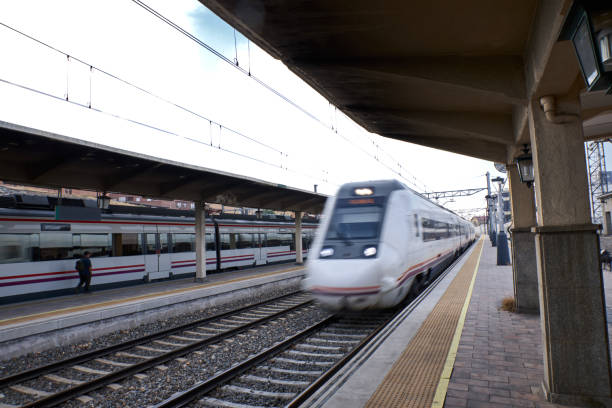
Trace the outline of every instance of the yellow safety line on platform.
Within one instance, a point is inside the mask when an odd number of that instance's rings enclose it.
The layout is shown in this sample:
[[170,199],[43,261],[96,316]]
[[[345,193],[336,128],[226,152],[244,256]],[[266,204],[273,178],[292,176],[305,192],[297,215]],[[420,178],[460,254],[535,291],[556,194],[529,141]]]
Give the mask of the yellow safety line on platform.
[[206,283],[193,286],[186,288],[182,288],[176,289],[128,298],[120,299],[61,309],[29,315],[0,320],[0,326],[4,326],[25,321],[80,311],[118,304],[153,298],[173,294],[187,292],[204,288],[217,286],[252,279],[270,276],[283,273],[291,272],[304,269],[303,265],[297,267],[289,268],[284,270],[237,278],[225,281],[213,283]]
[[468,292],[465,300],[457,326],[451,345],[438,386],[435,393],[432,408],[442,408],[444,405],[445,399],[454,365],[465,321],[477,275],[479,269],[479,265],[484,245],[481,245],[480,251]]
[[484,241],[480,239],[445,291],[411,340],[366,404],[365,408],[423,408],[430,407],[435,397],[441,375],[444,370],[447,359],[466,300],[470,296],[469,289],[472,285],[482,251]]

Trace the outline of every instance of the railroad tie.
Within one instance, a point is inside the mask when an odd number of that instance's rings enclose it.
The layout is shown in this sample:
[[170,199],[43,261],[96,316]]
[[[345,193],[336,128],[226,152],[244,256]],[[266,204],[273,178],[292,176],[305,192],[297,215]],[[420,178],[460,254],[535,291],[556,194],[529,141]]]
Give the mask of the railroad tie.
[[277,385],[290,386],[307,387],[311,383],[307,381],[299,381],[276,379],[270,378],[257,376],[253,375],[245,375],[240,377],[241,380],[256,382],[267,384],[273,384]]
[[251,395],[255,395],[270,398],[286,399],[285,400],[293,398],[297,393],[277,392],[272,392],[252,389],[244,387],[232,385],[226,385],[221,387],[222,390],[229,391]]
[[136,354],[125,352],[117,352],[115,355],[118,357],[123,357],[139,359],[148,359],[152,358],[151,356],[147,356]]
[[198,338],[187,337],[175,335],[170,335],[169,338],[181,341],[189,342],[193,342],[200,341],[202,337]]
[[274,367],[268,366],[263,366],[259,368],[262,370],[266,370],[277,373],[282,374],[286,374],[299,376],[300,375],[305,376],[318,377],[322,375],[324,371],[304,370],[292,370]]
[[113,366],[122,367],[127,367],[132,365],[132,364],[120,362],[100,358],[93,360],[99,363]]
[[20,385],[11,385],[13,386],[8,387],[14,391],[15,391],[19,392],[23,394],[30,395],[38,397],[45,397],[53,394],[42,390],[39,390],[24,386]]
[[158,344],[163,346],[178,347],[176,348],[185,346],[185,344],[180,343],[176,343],[160,340],[154,340],[153,343]]
[[77,385],[82,384],[85,382],[78,380],[70,379],[52,374],[46,374],[48,375],[44,375],[44,378],[57,383],[67,384],[72,385]]
[[75,365],[71,367],[71,368],[84,373],[90,374],[103,375],[107,375],[111,373],[110,371],[100,370],[94,369],[84,366],[79,365]]
[[167,353],[173,350],[153,348],[146,346],[136,346],[136,348],[141,350],[159,353]]

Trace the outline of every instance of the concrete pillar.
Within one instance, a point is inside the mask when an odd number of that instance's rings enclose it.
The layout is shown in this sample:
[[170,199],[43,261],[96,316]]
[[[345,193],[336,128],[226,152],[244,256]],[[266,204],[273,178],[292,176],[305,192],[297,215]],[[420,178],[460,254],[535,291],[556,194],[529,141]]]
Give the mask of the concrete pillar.
[[513,225],[511,229],[512,248],[512,259],[514,294],[516,309],[517,313],[532,313],[537,314],[539,310],[538,281],[535,246],[535,235],[530,229],[536,225],[536,219],[534,197],[534,190],[521,182],[516,165],[507,167],[509,183]]
[[[529,122],[532,151],[535,168],[535,181],[538,224],[532,230],[535,234],[541,324],[543,339],[545,376],[543,387],[549,401],[566,405],[591,406],[612,406],[612,395],[609,348],[602,277],[599,259],[599,240],[596,226],[591,223],[582,122],[576,117],[565,124],[555,124],[547,119],[538,101],[530,101]],[[580,109],[578,97],[557,101],[557,111],[566,114],[578,115]]]
[[302,236],[302,211],[295,211],[295,232],[296,254],[296,263],[301,264],[303,263],[302,240],[301,236]]
[[196,276],[195,278],[196,282],[202,282],[206,280],[206,238],[205,225],[206,221],[205,212],[205,206],[204,202],[195,202],[195,224],[196,238],[195,242],[196,248]]

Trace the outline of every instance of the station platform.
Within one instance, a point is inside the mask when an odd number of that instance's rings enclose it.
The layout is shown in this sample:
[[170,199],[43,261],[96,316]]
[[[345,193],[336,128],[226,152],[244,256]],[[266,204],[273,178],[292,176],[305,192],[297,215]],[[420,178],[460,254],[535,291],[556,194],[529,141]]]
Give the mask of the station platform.
[[[496,266],[497,254],[487,238],[482,238],[417,308],[405,319],[372,351],[368,351],[360,362],[338,374],[331,385],[311,398],[308,406],[329,408],[352,407],[430,407],[439,408],[522,407],[545,408],[563,406],[547,402],[541,388],[544,373],[539,316],[507,312],[500,309],[503,298],[513,298],[512,266]],[[612,273],[604,271],[607,305],[612,299],[610,280]],[[608,306],[608,322],[611,316]]]
[[[541,386],[544,373],[539,316],[513,313],[500,310],[502,300],[513,296],[512,267],[496,265],[496,249],[484,238],[477,242],[420,304],[371,348],[364,351],[353,364],[348,366],[307,402],[306,406],[331,408],[348,407],[446,407],[450,408],[491,407],[530,407],[537,408],[562,407],[545,401]],[[297,284],[302,277],[305,268],[292,264],[275,265],[209,275],[206,283],[195,283],[193,278],[160,282],[10,305],[0,307],[0,348],[3,354],[12,353],[11,343],[22,348],[24,339],[28,339],[28,351],[47,348],[50,342],[77,341],[77,333],[85,332],[82,325],[102,319],[117,320],[119,326],[128,321],[133,325],[140,324],[153,309],[159,310],[171,304],[185,303],[185,309],[211,306],[213,297],[222,302],[239,293],[270,285],[279,287]],[[612,272],[603,271],[608,305],[612,299]],[[612,321],[612,311],[608,306],[608,321]]]
[[232,301],[239,297],[254,296],[263,291],[278,289],[298,285],[304,273],[304,267],[293,263],[282,263],[207,275],[204,282],[195,282],[194,278],[167,280],[105,290],[94,291],[33,301],[28,301],[0,306],[0,351],[5,359],[22,354],[24,349],[33,352],[41,351],[64,343],[88,340],[92,336],[98,336],[116,330],[123,330],[158,319],[211,307]]

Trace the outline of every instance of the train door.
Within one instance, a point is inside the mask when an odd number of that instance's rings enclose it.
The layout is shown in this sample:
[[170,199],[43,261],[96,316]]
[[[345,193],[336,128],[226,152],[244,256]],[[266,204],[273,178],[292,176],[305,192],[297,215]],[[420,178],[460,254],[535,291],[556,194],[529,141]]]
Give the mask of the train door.
[[169,227],[158,226],[158,251],[159,249],[158,258],[158,278],[166,278],[170,276],[171,269],[170,248],[169,235],[170,230]]
[[266,254],[264,249],[265,243],[266,233],[255,233],[255,247],[254,249],[255,253],[256,265],[262,265],[266,264]]
[[160,234],[157,233],[157,229],[154,230],[150,228],[145,228],[145,232],[142,237],[143,241],[145,264],[145,269],[149,280],[168,278],[170,270],[170,261],[168,251],[168,233],[161,234],[165,236],[160,239]]

